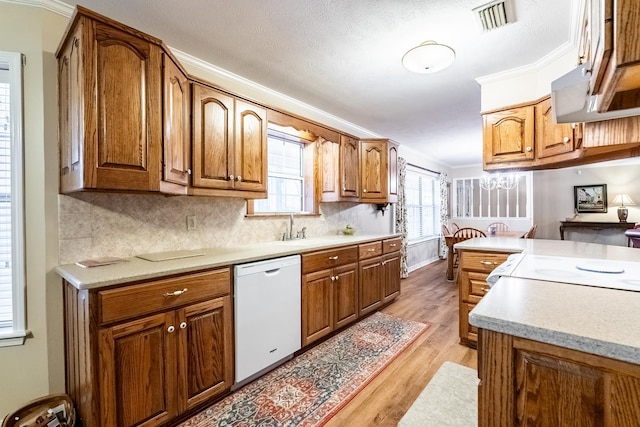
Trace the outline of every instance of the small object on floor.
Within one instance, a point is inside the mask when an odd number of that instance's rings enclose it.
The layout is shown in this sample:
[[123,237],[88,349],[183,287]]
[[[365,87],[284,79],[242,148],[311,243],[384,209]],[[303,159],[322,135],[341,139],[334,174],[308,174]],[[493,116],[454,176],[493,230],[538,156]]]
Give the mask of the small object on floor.
[[399,422],[398,427],[472,427],[478,425],[477,406],[478,408],[477,390],[479,381],[476,370],[451,362],[444,362],[422,392]]

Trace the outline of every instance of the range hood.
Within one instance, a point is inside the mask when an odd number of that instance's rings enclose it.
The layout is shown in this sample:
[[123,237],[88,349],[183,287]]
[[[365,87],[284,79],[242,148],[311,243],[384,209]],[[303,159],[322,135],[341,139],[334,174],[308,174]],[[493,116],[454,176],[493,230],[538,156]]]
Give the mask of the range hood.
[[606,112],[602,113],[598,112],[598,105],[599,95],[592,95],[590,86],[591,70],[590,63],[586,62],[573,70],[552,82],[551,87],[552,110],[555,115],[557,123],[570,123],[599,121],[640,115],[640,108],[635,108]]

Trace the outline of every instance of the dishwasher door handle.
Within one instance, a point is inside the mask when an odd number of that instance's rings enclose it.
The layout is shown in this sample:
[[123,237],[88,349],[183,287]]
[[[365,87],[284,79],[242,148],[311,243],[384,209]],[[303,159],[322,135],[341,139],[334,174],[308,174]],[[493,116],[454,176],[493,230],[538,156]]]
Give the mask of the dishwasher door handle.
[[264,271],[264,274],[268,276],[271,276],[277,274],[280,270],[280,268],[274,268],[276,269],[272,269]]

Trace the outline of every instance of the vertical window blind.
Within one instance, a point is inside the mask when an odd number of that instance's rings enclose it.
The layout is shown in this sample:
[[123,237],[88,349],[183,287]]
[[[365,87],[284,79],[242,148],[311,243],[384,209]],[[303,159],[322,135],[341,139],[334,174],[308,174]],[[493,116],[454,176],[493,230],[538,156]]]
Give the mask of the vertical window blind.
[[425,170],[408,165],[406,173],[405,191],[407,214],[407,236],[408,240],[414,240],[436,236],[439,232],[440,226],[439,205],[440,207],[439,175]]

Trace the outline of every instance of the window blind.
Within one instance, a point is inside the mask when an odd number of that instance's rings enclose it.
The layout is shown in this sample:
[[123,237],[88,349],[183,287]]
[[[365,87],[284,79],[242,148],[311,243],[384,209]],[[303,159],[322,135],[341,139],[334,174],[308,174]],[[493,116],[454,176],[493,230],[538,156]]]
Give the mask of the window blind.
[[[10,83],[0,82],[0,328],[13,326],[13,318],[12,279],[11,262],[12,256],[11,233],[11,138]],[[1,74],[7,71],[0,71]]]
[[419,168],[415,168],[408,165],[407,170],[405,184],[405,191],[407,214],[407,236],[409,240],[414,240],[433,236],[438,234],[440,226],[439,208],[440,202],[439,197],[439,175],[429,172]]

